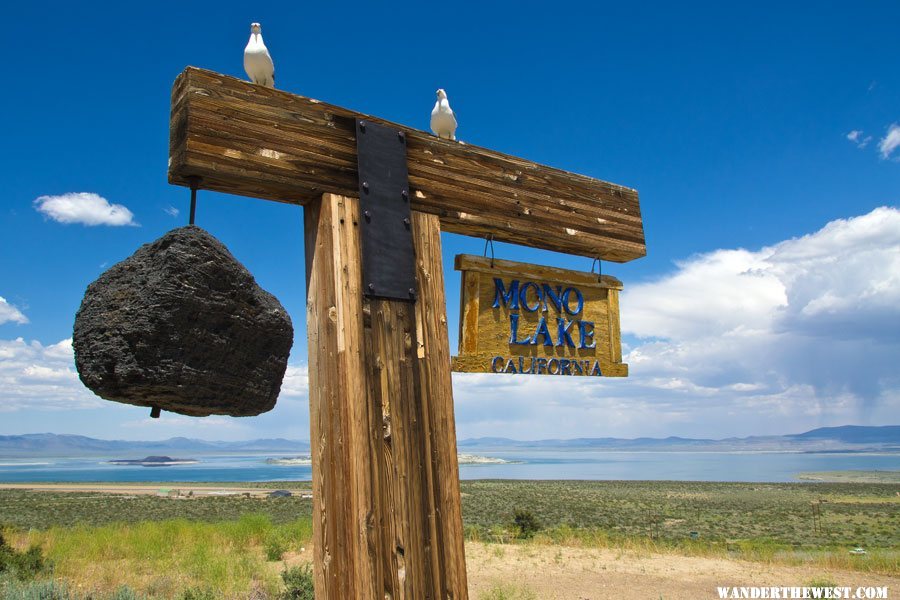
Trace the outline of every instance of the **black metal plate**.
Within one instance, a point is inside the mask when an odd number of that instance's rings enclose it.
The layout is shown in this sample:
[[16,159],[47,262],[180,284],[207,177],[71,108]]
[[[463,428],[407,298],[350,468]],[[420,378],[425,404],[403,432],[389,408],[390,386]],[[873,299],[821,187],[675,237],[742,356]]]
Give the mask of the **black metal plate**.
[[362,269],[365,296],[415,301],[416,291],[415,260],[412,236],[405,134],[397,130],[362,119],[356,120],[360,206],[360,223],[362,242]]

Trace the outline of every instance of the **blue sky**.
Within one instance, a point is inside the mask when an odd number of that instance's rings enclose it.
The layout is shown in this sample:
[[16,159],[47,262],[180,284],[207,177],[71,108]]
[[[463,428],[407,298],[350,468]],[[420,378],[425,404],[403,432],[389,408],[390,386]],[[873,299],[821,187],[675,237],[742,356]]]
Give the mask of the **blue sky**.
[[[446,88],[459,120],[459,139],[639,190],[649,256],[624,265],[604,264],[625,286],[621,309],[629,379],[592,381],[454,374],[459,436],[546,437],[672,435],[715,437],[793,432],[824,425],[900,423],[900,89],[900,6],[896,2],[838,3],[539,4],[535,3],[260,4],[209,2],[102,5],[19,2],[7,9],[16,51],[0,103],[4,134],[0,152],[4,187],[0,233],[0,434],[53,431],[113,438],[154,439],[177,435],[215,439],[308,436],[302,208],[201,191],[197,223],[218,237],[289,310],[297,331],[288,374],[277,409],[254,419],[189,419],[172,415],[151,423],[145,410],[101,401],[84,389],[75,375],[70,342],[73,319],[86,286],[108,267],[187,220],[188,192],[165,183],[171,82],[187,64],[243,77],[241,56],[250,21],[259,21],[275,61],[277,87],[426,130],[436,87]],[[455,349],[459,283],[451,264],[455,253],[481,253],[482,240],[444,234],[451,349]],[[497,243],[497,256],[588,271],[590,260]]]

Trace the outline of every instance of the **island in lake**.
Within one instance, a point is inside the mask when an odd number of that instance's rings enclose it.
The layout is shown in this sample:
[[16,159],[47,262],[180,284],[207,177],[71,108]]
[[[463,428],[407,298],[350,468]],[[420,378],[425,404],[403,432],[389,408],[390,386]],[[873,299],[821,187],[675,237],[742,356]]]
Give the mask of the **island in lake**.
[[116,459],[108,461],[109,464],[135,466],[155,467],[179,465],[190,464],[195,464],[199,462],[198,460],[189,458],[185,459],[181,458],[174,458],[166,456],[148,456],[142,459]]
[[498,458],[471,454],[459,453],[458,456],[458,463],[461,465],[475,465],[482,464],[486,465],[491,464],[520,464],[524,461],[514,461]]
[[307,456],[299,456],[295,457],[273,458],[266,459],[265,464],[285,466],[295,466],[310,465],[312,464],[311,457]]

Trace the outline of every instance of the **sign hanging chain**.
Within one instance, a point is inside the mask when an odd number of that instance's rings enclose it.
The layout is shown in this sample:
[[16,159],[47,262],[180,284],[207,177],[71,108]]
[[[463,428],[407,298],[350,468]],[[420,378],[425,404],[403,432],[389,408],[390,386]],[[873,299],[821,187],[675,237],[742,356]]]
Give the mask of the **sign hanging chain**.
[[195,221],[196,207],[197,191],[202,178],[198,176],[189,176],[187,178],[190,184],[191,196],[191,200],[189,218],[189,225],[194,225]]
[[492,233],[486,237],[485,241],[485,245],[484,249],[483,256],[487,256],[488,245],[490,245],[491,255],[491,268],[494,268],[494,254],[493,237]]
[[591,273],[595,273],[595,265],[597,269],[598,282],[602,282],[602,260],[599,256],[593,259],[591,269]]

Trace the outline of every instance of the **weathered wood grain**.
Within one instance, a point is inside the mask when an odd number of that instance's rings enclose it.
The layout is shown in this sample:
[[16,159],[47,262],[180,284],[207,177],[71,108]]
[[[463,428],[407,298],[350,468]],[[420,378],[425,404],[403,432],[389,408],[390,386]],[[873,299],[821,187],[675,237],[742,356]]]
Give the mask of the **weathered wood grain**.
[[202,177],[201,188],[303,205],[327,193],[356,196],[358,188],[354,118],[367,118],[406,132],[412,209],[439,216],[442,230],[477,236],[492,235],[498,240],[623,263],[646,254],[642,219],[636,190],[556,169],[472,145],[439,139],[431,134],[293,94],[264,87],[190,66],[177,78],[173,87],[170,129],[169,182],[187,186],[192,175]]
[[449,368],[450,356],[439,219],[434,215],[416,212],[413,216],[413,231],[416,257],[419,300],[415,305],[417,328],[416,356],[419,386],[417,400],[422,409],[422,426],[426,433],[424,461],[426,466],[428,498],[426,518],[431,532],[429,539],[435,559],[432,563],[434,599],[465,598],[467,588],[454,411],[451,375]]
[[461,296],[460,307],[462,313],[459,323],[460,330],[459,335],[461,353],[473,353],[477,351],[478,322],[479,310],[479,297],[478,290],[480,282],[480,272],[473,270],[463,271],[460,292]]
[[613,363],[621,363],[622,359],[621,337],[620,330],[620,319],[618,293],[618,289],[610,289],[608,293],[608,318],[609,316],[608,330],[610,334],[610,340],[611,354],[610,358]]
[[330,195],[308,205],[305,216],[307,275],[307,310],[311,444],[313,484],[313,513],[315,584],[318,599],[382,597],[375,591],[383,589],[379,565],[382,555],[374,549],[380,536],[374,524],[378,507],[377,482],[372,480],[369,465],[379,458],[373,451],[370,438],[369,389],[363,352],[363,329],[361,260],[355,200]]
[[311,432],[313,462],[315,575],[317,598],[465,599],[467,595],[449,357],[438,218],[413,212],[412,226],[417,262],[417,303],[365,298],[361,293],[358,199],[325,194],[320,201],[308,203],[306,211]]

